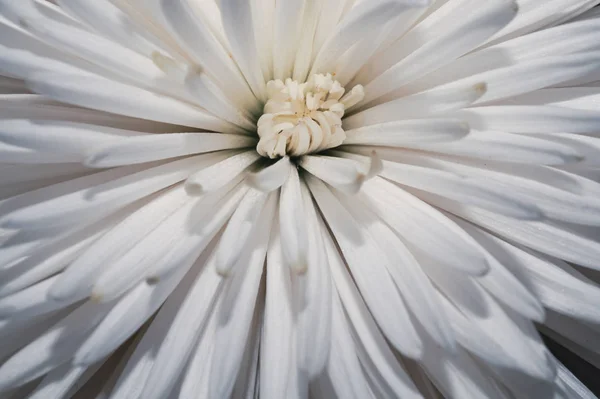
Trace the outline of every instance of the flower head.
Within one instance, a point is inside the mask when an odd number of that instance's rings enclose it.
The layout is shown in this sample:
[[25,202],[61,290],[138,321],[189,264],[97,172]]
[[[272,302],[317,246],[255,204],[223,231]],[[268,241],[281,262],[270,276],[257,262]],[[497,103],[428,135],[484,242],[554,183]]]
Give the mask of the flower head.
[[600,160],[600,45],[600,19],[595,0],[56,0],[0,0],[0,392],[2,397],[148,399],[205,398],[589,398],[594,397],[545,346],[541,333],[598,367],[599,286]]

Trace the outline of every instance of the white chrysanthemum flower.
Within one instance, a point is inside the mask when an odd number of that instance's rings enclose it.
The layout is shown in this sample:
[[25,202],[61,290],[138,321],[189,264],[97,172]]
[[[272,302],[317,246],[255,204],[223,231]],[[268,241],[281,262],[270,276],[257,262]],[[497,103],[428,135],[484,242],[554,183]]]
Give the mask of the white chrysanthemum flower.
[[587,399],[595,397],[544,345],[540,332],[600,368],[600,242],[600,39],[600,17],[595,0],[63,0],[0,0],[0,377],[0,397],[145,399],[187,398],[328,398]]

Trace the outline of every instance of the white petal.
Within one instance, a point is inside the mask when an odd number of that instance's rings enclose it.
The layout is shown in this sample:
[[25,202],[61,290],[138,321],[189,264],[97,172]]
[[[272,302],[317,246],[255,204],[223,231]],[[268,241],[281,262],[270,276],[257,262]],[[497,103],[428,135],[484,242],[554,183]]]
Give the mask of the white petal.
[[191,350],[190,358],[180,377],[180,383],[172,390],[178,393],[178,398],[183,399],[194,399],[198,397],[208,397],[211,380],[211,362],[213,358],[219,355],[215,353],[215,348],[213,344],[216,336],[216,327],[219,322],[217,315],[213,313],[209,317],[207,323],[198,339],[196,345]]
[[[14,226],[18,228],[44,223],[48,226],[56,225],[60,226],[73,221],[85,215],[89,216],[93,210],[106,213],[114,209],[118,209],[185,179],[196,170],[226,157],[228,153],[220,152],[186,158],[157,166],[152,167],[144,166],[124,167],[110,170],[86,177],[86,181],[102,180],[93,186],[21,208],[3,218],[3,224]],[[129,172],[126,176],[118,178],[123,171]]]
[[[19,119],[3,120],[0,130],[0,150],[6,148],[2,158],[4,162],[35,163],[36,158],[41,159],[37,162],[41,164],[46,156],[56,157],[56,162],[81,162],[85,154],[91,147],[104,144],[116,139],[140,135],[140,133],[136,132],[75,123],[51,121]],[[13,160],[9,150],[12,146],[16,147]],[[24,149],[31,152],[23,153]],[[32,157],[28,162],[28,155]]]
[[250,137],[215,133],[174,133],[158,135],[148,135],[140,137],[133,137],[121,140],[115,140],[108,145],[99,146],[88,152],[88,156],[85,162],[88,166],[104,168],[125,165],[142,163],[188,155],[238,148],[251,147],[256,144],[256,140]]
[[148,119],[160,122],[182,125],[226,133],[240,133],[240,128],[207,113],[201,109],[172,98],[159,95],[149,91],[97,76],[88,76],[82,77],[70,75],[46,74],[36,74],[28,80],[28,85],[36,92],[66,103],[137,118]]
[[[530,208],[538,208],[546,216],[558,220],[587,225],[598,225],[600,208],[598,203],[592,199],[598,195],[600,187],[596,182],[570,174],[561,176],[570,178],[576,182],[581,188],[576,191],[558,185],[562,171],[555,169],[546,169],[557,177],[553,180],[545,176],[539,175],[533,166],[521,167],[517,164],[513,166],[501,163],[495,164],[491,161],[478,161],[459,160],[452,158],[422,156],[420,157],[405,158],[406,162],[413,163],[460,174],[482,181],[486,186],[494,190],[509,193],[516,203],[521,203]],[[469,201],[463,201],[467,206]]]
[[30,94],[23,94],[21,95],[0,95],[0,118],[44,120],[49,121],[65,121],[73,124],[82,123],[90,125],[97,125],[141,132],[172,132],[181,131],[182,128],[172,125],[146,120],[132,118],[120,115],[113,114],[72,106],[49,99],[40,95]]
[[597,70],[600,63],[600,51],[590,52],[589,53],[553,56],[546,57],[530,61],[521,62],[511,66],[475,75],[446,85],[448,87],[463,87],[467,84],[475,84],[482,81],[487,84],[487,91],[476,102],[481,103],[505,98],[525,93],[558,84],[585,76]]
[[187,55],[193,59],[195,63],[207,69],[211,75],[215,76],[220,86],[224,91],[236,104],[245,108],[249,106],[252,111],[256,105],[256,101],[232,59],[228,55],[227,50],[215,38],[210,30],[210,24],[203,20],[201,10],[193,10],[194,4],[185,0],[161,0],[160,7],[168,28],[175,34]]
[[260,159],[260,156],[255,150],[240,153],[229,157],[222,161],[204,169],[188,177],[185,184],[186,191],[191,195],[202,195],[219,189],[238,177],[249,167],[258,160]]
[[[176,289],[168,298],[163,305],[146,330],[142,330],[143,334],[140,340],[119,377],[114,389],[111,393],[111,399],[127,399],[140,397],[153,367],[155,363],[156,355],[188,293],[190,285],[195,283],[195,278],[185,279],[183,284]],[[205,264],[211,251],[205,251],[201,257],[197,260],[197,266],[200,267]]]
[[310,69],[314,47],[314,40],[317,27],[319,20],[319,16],[323,3],[322,1],[309,0],[304,3],[304,13],[302,21],[302,33],[299,38],[298,44],[298,48],[295,59],[292,78],[294,80],[302,82],[307,80]]
[[288,178],[282,187],[279,203],[279,213],[281,248],[285,263],[296,273],[302,273],[306,272],[307,264],[306,252],[308,247],[308,234],[306,228],[306,217],[302,199],[300,179],[297,168],[291,167]]
[[307,257],[308,266],[305,276],[294,276],[294,296],[297,315],[297,351],[296,356],[300,369],[306,370],[310,377],[317,376],[322,372],[329,357],[329,350],[331,343],[331,301],[332,283],[326,254],[322,241],[323,234],[328,234],[322,228],[316,212],[315,206],[307,186],[303,182],[302,187],[303,206],[307,217],[308,238]]
[[421,120],[411,120],[392,122],[381,124],[373,125],[361,128],[345,131],[347,137],[344,141],[344,145],[354,145],[359,144],[383,146],[398,147],[407,147],[418,146],[419,144],[452,142],[461,139],[467,135],[470,129],[468,124],[458,119],[423,119]]
[[187,294],[185,299],[178,310],[175,318],[171,324],[169,330],[161,344],[154,360],[154,364],[143,389],[141,397],[150,399],[167,397],[176,383],[190,356],[192,347],[196,344],[206,325],[207,321],[214,309],[215,302],[222,289],[223,281],[214,271],[216,258],[213,252]]
[[102,318],[110,308],[110,305],[99,305],[86,303],[55,325],[47,330],[38,338],[20,350],[15,354],[0,367],[0,387],[4,388],[22,384],[45,374],[54,368],[68,361],[77,348],[93,328]]
[[[371,313],[386,337],[396,348],[409,357],[418,357],[422,349],[420,339],[413,327],[403,301],[384,266],[386,262],[373,240],[362,232],[357,222],[339,202],[327,187],[319,180],[313,177],[306,177],[311,192],[344,253],[346,261]],[[390,317],[390,313],[385,310],[394,308],[394,317]]]
[[[145,275],[149,280],[159,280],[170,275],[184,265],[188,256],[199,255],[203,249],[207,247],[211,241],[219,232],[231,216],[248,189],[234,182],[231,186],[227,186],[213,195],[207,197],[196,205],[188,214],[186,219],[181,227],[182,237],[173,241],[169,248],[162,247],[159,240],[162,236],[164,243],[168,242],[164,237],[169,231],[164,229],[160,234],[154,237],[157,249],[152,252],[158,262],[146,268]],[[144,264],[143,247],[135,255],[136,261],[142,263],[138,267]],[[107,279],[106,287],[111,289]],[[128,276],[136,280],[135,276]],[[151,252],[146,249],[146,253]]]
[[[533,204],[513,198],[504,191],[496,188],[486,180],[473,178],[466,175],[428,168],[426,163],[419,162],[423,157],[399,150],[397,154],[401,162],[382,161],[383,169],[379,174],[385,178],[400,184],[435,193],[462,202],[467,203],[509,216],[517,218],[530,219],[540,219],[541,211]],[[349,150],[359,152],[366,155],[370,149],[366,147],[361,148],[349,148]],[[378,149],[378,153],[385,157],[394,152],[386,149]],[[354,154],[342,153],[340,156],[354,158]],[[416,159],[415,165],[411,164]]]
[[327,372],[336,393],[340,397],[351,399],[370,399],[374,397],[369,386],[370,384],[365,374],[358,358],[355,346],[356,344],[351,333],[350,326],[338,295],[335,291],[331,293],[333,297],[332,304],[332,336],[330,358],[327,367]]
[[[393,93],[395,95],[418,92],[446,83],[500,68],[507,67],[525,62],[539,60],[545,57],[561,54],[567,55],[585,51],[595,50],[599,49],[598,43],[592,39],[598,34],[599,25],[598,21],[586,21],[586,22],[566,24],[528,34],[491,47],[475,51],[456,60],[442,68],[412,83]],[[539,6],[538,10],[545,10],[549,7]],[[521,2],[521,9],[526,5]],[[518,18],[524,14],[519,13]]]
[[131,28],[131,21],[129,21],[127,15],[117,7],[107,0],[102,0],[90,3],[84,0],[58,0],[61,8],[79,20],[88,24],[101,34],[114,40],[131,49],[147,55],[158,49]]
[[256,223],[262,224],[260,217],[268,197],[272,204],[273,198],[264,193],[253,190],[249,190],[237,207],[231,218],[227,223],[225,230],[219,240],[217,252],[217,272],[224,276],[228,276],[242,255],[247,243],[250,239]]
[[341,21],[337,26],[334,32],[325,42],[319,52],[313,64],[311,73],[325,73],[333,69],[336,60],[341,56],[354,44],[358,42],[366,35],[368,36],[378,32],[377,28],[392,20],[408,6],[401,1],[382,1],[380,2],[362,2],[351,8],[348,14]]
[[544,309],[543,300],[535,286],[525,271],[517,266],[515,261],[518,257],[504,252],[502,248],[513,247],[504,241],[458,218],[452,217],[452,220],[467,232],[484,248],[490,269],[489,273],[477,280],[483,287],[505,305],[524,316],[537,322],[542,322],[544,318]]
[[[218,356],[213,356],[211,363],[212,367],[210,386],[212,397],[229,397],[234,388],[235,381],[242,367],[241,361],[244,354],[244,347],[252,337],[252,321],[256,314],[260,313],[262,302],[258,297],[260,284],[263,273],[266,252],[272,227],[270,223],[263,222],[257,224],[252,231],[256,234],[249,240],[244,248],[242,262],[245,267],[236,268],[234,272],[225,283],[221,300],[216,310],[219,321],[213,345]],[[273,219],[275,215],[277,197],[273,193],[261,214],[261,220],[268,221]]]
[[[473,4],[474,10],[458,23],[444,24],[433,40],[429,40],[427,43],[380,75],[365,86],[366,96],[363,103],[367,103],[398,88],[407,83],[439,68],[443,68],[445,64],[469,52],[502,28],[515,17],[518,10],[518,4],[513,0],[489,0],[484,7]],[[398,41],[394,46],[401,46]],[[462,7],[469,7],[467,4]]]
[[[266,85],[261,68],[260,59],[256,57],[257,47],[256,40],[254,36],[254,25],[251,3],[243,0],[220,0],[220,6],[224,28],[227,35],[228,40],[232,47],[234,57],[258,100],[265,101],[267,97],[266,90]],[[262,21],[256,21],[257,24]]]
[[596,399],[596,395],[594,394],[580,381],[563,365],[559,363],[558,373],[559,385],[563,389],[565,394],[565,398],[578,399]]
[[200,106],[216,116],[224,120],[241,127],[247,131],[253,131],[256,127],[252,115],[244,108],[239,108],[228,99],[226,95],[215,81],[205,72],[199,67],[194,68],[189,68],[184,81],[184,84],[190,96],[194,99],[196,104]]
[[267,193],[275,190],[282,186],[288,178],[292,165],[288,156],[285,156],[272,165],[268,166],[256,173],[249,173],[245,183],[256,189]]
[[600,245],[597,241],[582,235],[570,228],[557,222],[549,221],[539,221],[517,220],[470,207],[465,205],[459,205],[429,194],[421,194],[422,198],[433,204],[451,212],[493,232],[506,239],[526,246],[546,254],[583,266],[594,269],[599,268],[598,261],[600,257]]
[[455,342],[444,314],[438,311],[439,305],[436,300],[434,288],[421,266],[398,236],[380,219],[361,202],[348,196],[338,195],[338,199],[361,225],[366,226],[365,230],[373,239],[387,260],[385,265],[392,279],[403,297],[407,307],[437,344],[451,352],[454,348]]
[[0,319],[11,318],[15,319],[22,318],[32,318],[36,316],[54,311],[70,305],[70,303],[63,304],[47,300],[49,289],[58,277],[52,277],[18,292],[0,299]]
[[489,240],[493,242],[500,250],[505,252],[506,256],[511,262],[512,267],[521,271],[528,277],[532,288],[546,308],[565,315],[591,323],[598,323],[600,319],[600,313],[597,308],[598,299],[600,295],[600,287],[573,267],[562,261],[542,256],[512,245],[490,234],[486,234]]
[[[78,349],[74,354],[73,363],[81,365],[90,365],[102,359],[115,350],[141,327],[156,311],[164,302],[184,277],[198,257],[188,258],[187,267],[183,267],[167,279],[161,281],[154,285],[143,283],[132,289],[121,298]],[[186,277],[193,279],[195,273],[191,272]]]
[[62,270],[84,250],[114,226],[110,224],[100,223],[94,225],[87,229],[57,242],[30,256],[17,264],[6,272],[2,274],[2,284],[0,284],[0,296],[10,295],[53,275]]
[[[375,178],[368,182],[360,195],[361,200],[368,205],[413,248],[419,253],[425,254],[440,263],[470,274],[481,275],[487,272],[488,266],[484,256],[470,237],[460,228],[438,211],[394,185],[380,178]],[[402,203],[404,207],[397,207],[397,203]]]
[[33,393],[28,398],[33,399],[60,398],[67,397],[73,393],[73,388],[77,389],[77,385],[81,386],[85,380],[100,368],[101,364],[95,365],[91,367],[79,367],[68,364],[57,368],[48,373],[42,380]]
[[579,162],[585,159],[574,147],[547,140],[543,137],[537,137],[493,131],[483,131],[472,130],[469,136],[457,143],[427,144],[419,147],[424,150],[448,154],[488,160],[496,160],[504,162],[516,162],[526,164],[549,165],[560,165]]
[[487,88],[485,84],[480,81],[474,83],[446,88],[436,88],[429,91],[402,98],[379,105],[373,107],[357,113],[344,119],[343,123],[344,129],[354,129],[377,124],[407,119],[415,119],[440,115],[469,106],[482,96],[486,92]]
[[519,133],[560,133],[565,132],[587,134],[597,134],[600,117],[596,111],[578,110],[570,108],[554,106],[492,106],[474,108],[460,112],[459,117],[463,118],[470,124],[473,129],[505,131]]
[[274,29],[272,33],[273,37],[273,52],[271,57],[273,64],[273,74],[275,79],[284,79],[293,76],[294,59],[302,27],[301,22],[302,20],[304,1],[295,1],[291,2],[287,1],[276,1],[273,19]]
[[291,276],[289,268],[285,266],[283,255],[281,251],[281,241],[277,217],[275,217],[268,250],[266,268],[267,273],[266,284],[266,297],[264,318],[262,330],[260,353],[260,394],[266,399],[277,399],[286,397],[286,389],[291,373],[297,372],[295,366],[292,362],[292,356],[295,349],[292,343],[294,334],[293,313],[291,299]]
[[107,234],[93,244],[74,261],[60,277],[56,284],[52,289],[50,295],[55,300],[66,300],[72,296],[89,295],[95,281],[103,274],[110,272],[114,264],[124,259],[129,251],[137,245],[151,232],[162,224],[164,220],[172,216],[177,209],[182,207],[189,201],[181,187],[169,191],[142,207],[136,212],[132,213]]
[[358,193],[367,176],[361,170],[363,165],[355,161],[337,157],[321,156],[311,156],[307,155],[300,158],[299,166],[318,178],[344,192],[351,194]]
[[[378,374],[368,376],[371,378],[382,379],[391,397],[420,398],[420,395],[401,365],[397,360],[384,336],[379,330],[373,316],[375,316],[374,311],[367,308],[368,303],[364,291],[362,295],[365,299],[365,303],[345,267],[330,236],[325,233],[325,245],[334,282],[340,299],[352,327],[350,331],[356,343],[358,355],[363,366]],[[333,323],[340,323],[339,319]],[[334,311],[336,313],[336,308],[334,304]],[[337,328],[342,327],[338,324]]]

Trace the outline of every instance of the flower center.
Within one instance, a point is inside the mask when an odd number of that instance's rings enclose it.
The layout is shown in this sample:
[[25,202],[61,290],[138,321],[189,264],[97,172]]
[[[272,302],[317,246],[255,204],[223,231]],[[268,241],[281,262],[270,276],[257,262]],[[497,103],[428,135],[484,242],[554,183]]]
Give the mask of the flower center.
[[346,137],[342,125],[342,119],[346,110],[361,101],[364,97],[364,88],[360,85],[356,85],[348,94],[338,81],[334,80],[332,75],[315,74],[307,82],[303,83],[287,78],[285,82],[281,80],[273,80],[267,83],[268,100],[265,105],[263,114],[258,122],[258,134],[260,138],[257,148],[258,154],[272,159],[286,156],[300,156],[304,154],[317,152],[342,145]]

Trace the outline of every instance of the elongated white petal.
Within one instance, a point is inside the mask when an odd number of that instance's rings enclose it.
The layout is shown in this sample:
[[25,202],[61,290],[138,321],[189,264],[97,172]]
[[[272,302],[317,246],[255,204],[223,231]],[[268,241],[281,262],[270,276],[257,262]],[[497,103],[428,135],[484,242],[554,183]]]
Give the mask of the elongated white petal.
[[[172,219],[175,226],[172,230],[168,228],[174,225],[165,224],[146,237],[144,241],[134,248],[125,256],[117,261],[106,270],[94,285],[91,298],[101,301],[110,301],[121,295],[145,278],[148,282],[156,283],[164,279],[169,280],[171,275],[176,274],[188,265],[188,260],[199,256],[226,222],[243,196],[246,192],[245,188],[236,187],[231,190],[229,187],[197,204],[192,203],[191,209],[184,207],[172,218],[167,220],[168,223]],[[222,206],[215,212],[211,212],[214,205],[222,201]],[[127,265],[127,270],[123,271],[123,265]],[[149,245],[154,249],[150,250],[145,245]],[[148,267],[150,260],[152,264]]]
[[422,194],[430,202],[492,231],[508,240],[516,242],[546,254],[570,261],[577,264],[594,269],[599,268],[597,260],[600,255],[600,244],[596,241],[577,232],[558,222],[548,221],[520,221],[467,206],[459,206],[451,201],[442,200],[431,194]]
[[131,23],[125,13],[109,1],[105,0],[91,3],[80,0],[59,0],[59,6],[70,14],[94,28],[97,31],[126,46],[132,50],[148,55],[157,49],[140,34],[129,29]]
[[574,148],[566,145],[546,140],[542,137],[536,137],[492,131],[480,131],[472,130],[469,136],[457,143],[427,144],[420,147],[425,150],[442,153],[491,160],[496,160],[504,162],[516,162],[526,164],[549,165],[559,165],[584,161],[584,156]]
[[[143,330],[143,334],[117,381],[111,394],[114,398],[122,399],[140,396],[155,362],[156,354],[189,291],[191,285],[195,283],[195,278],[184,279],[182,284],[170,295],[146,330]],[[197,267],[205,264],[211,251],[205,251],[201,257],[197,260]]]
[[[472,128],[484,130],[495,130],[519,133],[560,133],[565,132],[586,134],[598,132],[599,115],[595,112],[555,106],[491,106],[474,108],[460,112],[460,117],[468,121]],[[506,119],[507,114],[512,116]]]
[[216,116],[221,118],[246,130],[251,130],[255,129],[255,125],[249,112],[233,104],[219,86],[214,82],[212,78],[199,68],[196,68],[188,70],[184,83],[189,93],[200,106]]
[[261,68],[260,61],[255,55],[257,50],[256,40],[254,36],[254,23],[252,15],[252,7],[250,3],[242,0],[221,0],[220,6],[223,23],[224,28],[236,59],[256,97],[262,101],[266,100],[266,85]]
[[[382,167],[381,176],[394,182],[432,192],[463,202],[468,203],[513,217],[528,219],[537,219],[541,218],[541,212],[536,206],[525,201],[520,201],[507,195],[505,191],[497,189],[492,185],[485,181],[474,179],[464,175],[450,173],[421,166],[410,165],[411,160],[415,158],[413,154],[405,153],[400,154],[404,162],[382,161]],[[350,149],[368,155],[368,148]],[[377,152],[385,157],[390,152],[384,149]],[[340,153],[340,156],[354,158],[355,154]]]
[[559,313],[592,323],[596,323],[600,316],[595,304],[600,293],[600,287],[574,268],[565,262],[549,258],[515,246],[488,233],[485,237],[489,243],[497,247],[496,253],[504,252],[504,256],[510,259],[512,263],[507,262],[503,263],[526,274],[534,291],[543,305],[547,308]]
[[[93,186],[89,188],[72,192],[61,197],[54,198],[23,208],[4,217],[4,224],[21,228],[31,223],[43,222],[49,225],[63,225],[95,210],[105,212],[115,208],[119,209],[139,199],[177,183],[185,179],[197,169],[226,157],[227,153],[213,153],[184,159],[152,167],[142,167],[127,169],[137,172]],[[102,176],[111,177],[118,174],[119,169],[113,169],[89,177],[88,180],[92,181],[96,176],[99,180]],[[57,207],[56,203],[62,203],[64,206]]]
[[312,73],[326,72],[332,69],[334,62],[366,33],[374,31],[378,26],[383,25],[390,21],[408,6],[401,1],[390,1],[387,0],[373,3],[369,2],[360,3],[353,7],[337,27],[335,31],[323,45],[318,54],[314,62],[312,69]]
[[488,86],[487,91],[476,101],[481,103],[505,98],[551,86],[588,75],[597,69],[600,62],[600,51],[564,56],[545,57],[538,60],[520,63],[512,66],[480,74],[449,84],[448,87],[457,87],[468,83],[475,84],[483,80]]
[[128,338],[143,325],[162,304],[184,277],[189,268],[193,265],[197,257],[188,258],[187,267],[183,267],[167,279],[151,286],[147,284],[141,284],[131,290],[123,297],[116,304],[75,353],[73,361],[75,364],[88,365],[95,363],[115,350]]
[[41,314],[48,313],[66,306],[71,303],[63,304],[47,300],[49,289],[56,280],[56,277],[52,277],[18,292],[0,299],[0,319],[9,318],[32,318]]
[[169,97],[161,96],[146,90],[121,83],[99,76],[89,76],[81,77],[56,74],[37,74],[28,80],[28,85],[36,92],[57,100],[102,111],[110,112],[127,116],[153,120],[159,122],[169,123],[228,133],[240,133],[240,128],[211,115],[201,109]]
[[367,176],[360,170],[362,165],[352,160],[345,160],[337,157],[315,156],[305,156],[301,158],[299,165],[304,169],[315,176],[342,191],[351,194],[358,193]]
[[365,87],[367,94],[364,101],[366,103],[390,92],[413,80],[439,68],[443,68],[444,64],[470,51],[506,25],[517,14],[518,6],[514,0],[490,0],[484,8],[473,2],[462,6],[466,8],[473,7],[474,11],[466,16],[466,19],[459,24],[447,24],[441,33],[434,40],[430,40],[423,46],[377,77]]
[[149,398],[162,398],[167,396],[175,384],[189,357],[193,346],[203,331],[209,316],[213,312],[216,299],[222,289],[223,280],[214,271],[216,258],[213,251],[205,266],[198,276],[178,311],[177,315],[171,324],[169,330],[158,351],[146,384],[143,388],[142,397]]
[[[535,32],[529,35],[525,35],[490,47],[478,50],[455,60],[444,67],[404,87],[394,94],[419,92],[436,86],[497,69],[560,54],[566,55],[599,49],[598,43],[590,39],[596,36],[600,25],[597,20],[560,25]],[[536,7],[540,10],[545,10],[549,7]],[[516,19],[523,15],[520,12]]]
[[[398,349],[407,356],[418,357],[422,349],[420,340],[409,319],[403,301],[394,285],[389,279],[389,273],[384,269],[385,261],[379,252],[374,242],[362,233],[355,219],[341,205],[324,183],[314,177],[308,177],[307,182],[316,201],[345,255],[345,259],[361,292],[370,311],[387,338]],[[390,301],[394,301],[394,318],[384,311],[390,305]],[[403,330],[403,335],[397,332]]]
[[308,246],[308,235],[305,223],[306,217],[304,207],[302,200],[300,177],[296,168],[290,168],[290,174],[281,189],[281,193],[279,203],[279,215],[282,252],[286,263],[295,273],[305,273],[308,266],[307,264],[306,253]]
[[418,262],[397,235],[381,220],[373,213],[366,209],[362,209],[364,204],[357,200],[344,196],[338,195],[338,199],[361,225],[369,226],[366,229],[387,259],[386,267],[392,279],[402,294],[407,306],[419,321],[423,327],[439,345],[453,352],[455,343],[446,319],[443,314],[438,311],[440,305],[436,302],[434,288]]
[[0,287],[0,296],[10,295],[47,278],[66,268],[75,258],[91,244],[113,227],[111,224],[98,223],[84,230],[57,242],[18,263],[12,268],[2,275],[3,283]]
[[[251,189],[244,197],[239,204],[228,223],[219,241],[217,252],[217,272],[224,276],[228,276],[242,255],[243,251],[251,237],[257,223],[260,223],[260,217],[263,212],[263,208],[269,197],[269,195]],[[273,202],[273,197],[268,201]]]
[[221,188],[242,174],[245,170],[259,159],[260,155],[254,151],[247,151],[230,157],[210,167],[203,169],[187,178],[185,185],[187,192],[192,195],[200,195],[212,192]]
[[[109,271],[114,263],[121,259],[147,235],[162,223],[165,218],[172,217],[173,212],[188,202],[182,187],[168,192],[155,199],[128,217],[79,256],[60,277],[52,289],[50,295],[54,300],[64,300],[72,296],[84,295],[89,294],[95,280],[103,273]],[[148,220],[149,215],[153,215],[152,220]]]
[[[484,185],[497,192],[504,193],[510,192],[511,200],[516,204],[523,204],[527,208],[539,209],[543,214],[558,220],[586,225],[597,225],[598,205],[592,198],[597,195],[600,186],[595,182],[570,174],[566,174],[558,169],[529,167],[525,169],[517,165],[502,163],[495,164],[491,161],[475,162],[440,156],[434,158],[429,156],[416,157],[393,154],[389,152],[379,151],[383,156],[402,160],[407,163],[459,174],[481,181]],[[562,179],[566,184],[565,178],[570,179],[571,183],[566,186],[560,183]],[[444,194],[444,196],[450,198],[456,196]],[[460,200],[468,204],[469,200]],[[427,189],[430,193],[436,190]]]
[[256,189],[267,193],[275,190],[282,186],[288,178],[292,165],[288,156],[285,156],[275,163],[266,167],[258,172],[249,174],[246,180],[247,184]]
[[195,346],[192,350],[189,361],[182,373],[180,385],[176,388],[179,392],[179,398],[192,398],[198,395],[205,396],[209,395],[210,380],[211,374],[210,364],[213,357],[217,356],[214,350],[212,343],[215,338],[216,329],[218,322],[218,318],[215,314],[211,314]]
[[322,236],[327,233],[322,229],[321,220],[317,215],[315,206],[307,186],[302,184],[302,197],[303,205],[307,219],[308,239],[307,256],[308,268],[306,274],[302,276],[295,276],[295,287],[296,291],[294,296],[298,321],[297,336],[297,359],[300,369],[305,370],[310,377],[319,375],[323,370],[329,357],[331,337],[331,314],[332,310],[331,297],[333,286]]
[[101,126],[152,133],[181,131],[181,128],[171,125],[147,120],[143,120],[69,105],[52,100],[40,95],[30,94],[22,94],[18,95],[0,95],[0,119],[21,119],[25,118],[33,120],[56,121],[68,122],[72,124],[82,123],[92,125]]
[[159,5],[168,27],[176,36],[189,57],[193,59],[197,64],[207,69],[216,78],[226,95],[238,105],[245,107],[250,105],[254,107],[252,94],[232,59],[228,56],[227,51],[214,36],[202,15],[193,9],[193,4],[185,0],[170,1],[162,0]]
[[[334,282],[349,321],[352,325],[351,333],[361,343],[358,347],[362,349],[357,352],[362,364],[372,363],[379,378],[383,379],[388,387],[389,391],[400,397],[420,397],[420,395],[393,354],[388,344],[376,325],[376,321],[371,315],[375,316],[373,310],[369,311],[362,298],[354,284],[351,280],[330,236],[326,235],[325,244]],[[334,312],[337,310],[334,305]]]
[[512,310],[532,320],[539,322],[543,321],[545,312],[541,296],[535,295],[540,292],[531,287],[533,283],[523,271],[514,266],[513,256],[509,256],[500,248],[513,247],[509,244],[478,228],[457,218],[451,219],[468,233],[485,249],[487,262],[490,266],[490,272],[477,280],[484,288]]
[[256,140],[251,137],[213,133],[175,133],[162,135],[150,135],[114,141],[108,145],[100,146],[88,152],[85,164],[92,167],[110,167],[142,163],[188,155],[224,150],[250,147],[256,144]]
[[407,119],[415,119],[440,115],[441,117],[446,113],[466,107],[478,100],[487,90],[486,86],[481,80],[478,82],[446,88],[444,87],[406,97],[379,105],[373,107],[357,113],[346,118],[343,125],[345,129],[354,129],[389,122]]
[[29,398],[36,399],[42,399],[50,397],[65,397],[73,393],[79,383],[82,385],[88,379],[100,368],[101,364],[95,365],[91,367],[79,367],[68,364],[57,368],[46,375]]
[[338,294],[334,290],[332,293],[332,325],[331,352],[329,361],[327,367],[327,375],[322,375],[319,384],[324,383],[321,379],[328,378],[332,381],[326,383],[330,383],[337,394],[346,398],[358,399],[361,398],[373,398],[367,377],[362,368],[356,352],[355,343],[351,334],[347,318],[342,307]]
[[42,334],[41,336],[20,350],[0,367],[0,387],[5,388],[25,383],[45,374],[54,368],[68,361],[73,353],[93,328],[102,318],[110,308],[110,305],[98,305],[86,303]]
[[593,399],[597,396],[593,393],[579,380],[563,365],[559,363],[558,368],[558,372],[557,376],[559,380],[559,385],[563,390],[565,398],[584,399]]
[[[249,256],[249,262],[243,257],[241,262],[249,263],[247,268],[237,268],[225,283],[223,296],[219,306],[216,310],[219,322],[214,342],[215,350],[218,355],[212,358],[212,366],[210,386],[211,395],[215,397],[228,397],[234,389],[234,382],[243,365],[239,364],[244,353],[243,347],[252,338],[251,323],[257,312],[256,308],[262,305],[258,296],[260,283],[263,272],[266,252],[272,227],[269,223],[260,223],[255,226],[253,231],[258,235],[248,241],[243,253]],[[276,214],[277,197],[272,193],[261,214],[267,220],[272,220]]]
[[[372,206],[374,211],[414,248],[441,263],[471,274],[484,274],[489,269],[484,256],[472,242],[472,238],[438,211],[412,196],[398,187],[380,178],[375,178],[368,182],[366,187],[360,195],[363,202]],[[405,207],[399,207],[392,205],[398,201]],[[429,226],[435,226],[434,230]]]
[[[0,143],[34,151],[39,154],[54,153],[63,157],[65,163],[70,155],[74,155],[76,161],[81,162],[81,155],[93,146],[102,145],[116,139],[124,138],[141,134],[137,132],[74,123],[39,120],[11,119],[3,121],[0,130]],[[10,160],[3,157],[3,161],[7,162]]]
[[[291,273],[285,265],[281,247],[278,219],[277,215],[274,220],[267,255],[266,268],[267,272],[265,310],[261,340],[260,357],[261,370],[259,378],[262,395],[266,398],[271,399],[286,397],[286,389],[291,373],[296,372],[292,359],[294,348],[292,344],[294,334],[293,311],[290,297],[291,293]],[[268,364],[279,364],[283,367],[267,367]]]
[[361,144],[370,145],[398,147],[407,147],[418,146],[419,144],[452,142],[460,139],[464,137],[468,134],[470,129],[468,124],[458,119],[434,119],[412,120],[384,123],[345,131],[347,137],[343,145],[357,145]]
[[302,27],[300,23],[303,13],[304,1],[286,2],[276,2],[273,17],[274,30],[271,33],[273,42],[271,59],[273,63],[273,77],[276,79],[285,79],[292,76],[295,56],[295,50],[297,47]]

